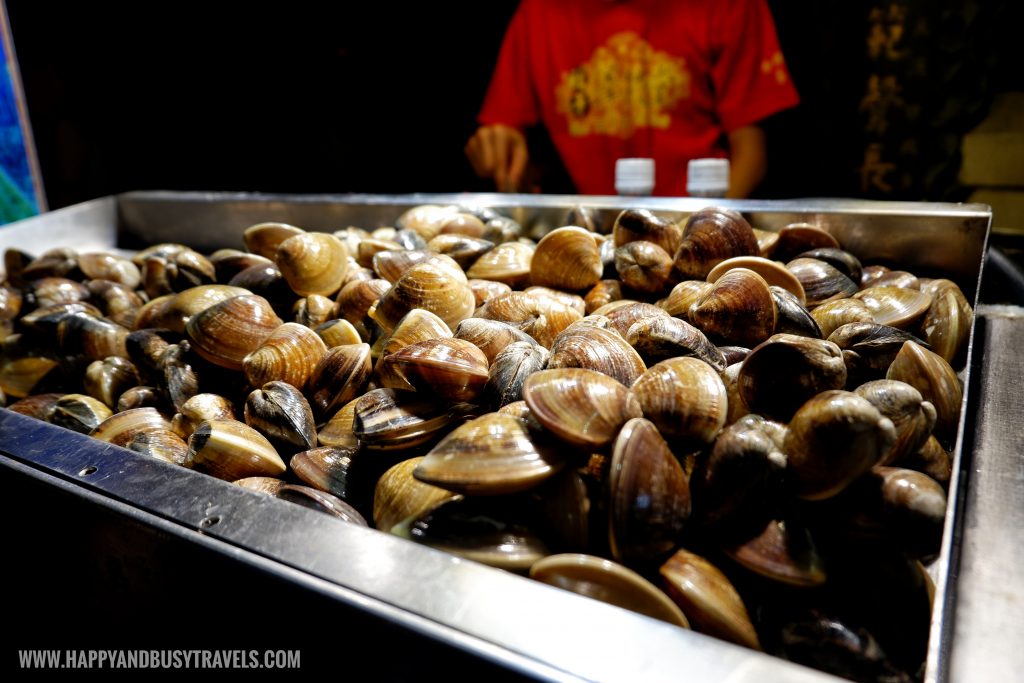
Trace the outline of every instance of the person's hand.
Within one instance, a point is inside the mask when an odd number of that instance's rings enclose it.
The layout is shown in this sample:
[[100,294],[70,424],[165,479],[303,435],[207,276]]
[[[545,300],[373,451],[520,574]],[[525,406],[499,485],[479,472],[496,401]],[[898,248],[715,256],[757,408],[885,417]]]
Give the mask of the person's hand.
[[493,179],[498,190],[504,192],[515,192],[522,188],[529,157],[525,137],[521,131],[505,125],[498,124],[479,127],[466,145],[465,152],[474,170],[480,177]]

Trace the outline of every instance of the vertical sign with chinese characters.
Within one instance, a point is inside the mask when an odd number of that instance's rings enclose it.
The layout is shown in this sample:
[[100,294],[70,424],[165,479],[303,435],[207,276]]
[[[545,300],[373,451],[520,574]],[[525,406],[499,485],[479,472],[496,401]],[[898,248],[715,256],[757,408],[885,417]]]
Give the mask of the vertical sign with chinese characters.
[[26,107],[5,4],[0,1],[0,29],[4,68],[0,74],[0,225],[46,211],[44,192]]

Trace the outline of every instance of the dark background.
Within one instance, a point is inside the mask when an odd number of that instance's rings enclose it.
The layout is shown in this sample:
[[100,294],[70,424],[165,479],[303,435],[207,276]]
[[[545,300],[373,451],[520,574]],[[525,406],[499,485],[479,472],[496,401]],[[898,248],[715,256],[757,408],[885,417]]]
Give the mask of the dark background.
[[[100,196],[141,189],[281,192],[439,192],[490,189],[473,175],[461,151],[474,123],[515,0],[480,3],[228,3],[44,3],[37,0],[8,0],[7,6],[49,204],[52,209]],[[1012,51],[1024,19],[1024,10],[1010,2],[786,2],[770,1],[789,68],[802,97],[801,106],[765,122],[770,144],[770,175],[757,194],[762,197],[857,196],[898,199],[963,200],[968,191],[957,183],[959,137],[981,120],[996,91],[1024,88]],[[864,186],[859,171],[870,136],[860,107],[869,74],[888,70],[899,78],[903,106],[892,113],[886,141],[898,167],[888,192]],[[902,46],[911,56],[897,64],[870,60],[865,41],[873,16],[885,15],[894,4],[904,9]],[[573,191],[555,173],[544,191]]]

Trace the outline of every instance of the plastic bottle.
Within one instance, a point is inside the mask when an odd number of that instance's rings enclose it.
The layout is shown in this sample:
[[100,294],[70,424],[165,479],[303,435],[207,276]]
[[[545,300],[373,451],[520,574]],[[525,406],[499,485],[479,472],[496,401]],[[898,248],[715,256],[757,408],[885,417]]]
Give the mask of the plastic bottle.
[[698,197],[725,197],[729,187],[729,181],[730,163],[728,159],[722,158],[701,158],[688,161],[687,180],[687,192],[689,196]]
[[655,167],[654,160],[650,158],[621,158],[616,161],[615,170],[615,188],[618,195],[635,196],[644,196],[652,194],[655,183]]

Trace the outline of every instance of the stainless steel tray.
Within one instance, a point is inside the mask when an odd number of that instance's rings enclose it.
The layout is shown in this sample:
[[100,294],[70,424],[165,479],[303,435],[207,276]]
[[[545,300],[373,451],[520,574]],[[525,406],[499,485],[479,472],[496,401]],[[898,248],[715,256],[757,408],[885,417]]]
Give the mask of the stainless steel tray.
[[[66,499],[102,508],[119,517],[312,591],[324,600],[351,608],[350,621],[375,620],[392,626],[398,640],[427,639],[448,652],[471,657],[506,673],[555,680],[689,680],[693,681],[834,680],[830,676],[593,601],[266,497],[5,411],[0,411],[0,476],[9,481],[33,481]],[[942,553],[935,566],[937,589],[926,679],[930,681],[1013,678],[1024,666],[1024,655],[1016,644],[1014,627],[1024,624],[1024,559],[1010,540],[1024,515],[1024,484],[1019,477],[1020,427],[1013,423],[1021,411],[1015,384],[1023,362],[1004,340],[1024,333],[1020,317],[1011,308],[991,318],[981,314],[971,340],[972,359],[965,376],[966,392]],[[405,208],[426,202],[493,206],[539,232],[560,224],[568,208],[579,203],[596,209],[607,219],[625,206],[619,197],[504,195],[400,195],[277,196],[209,193],[136,192],[95,200],[0,228],[0,248],[13,246],[36,253],[57,245],[81,249],[133,248],[164,241],[184,242],[202,251],[241,244],[241,232],[251,224],[273,219],[319,230],[389,225]],[[987,206],[822,200],[720,202],[745,213],[756,227],[774,229],[799,220],[827,226],[843,243],[867,259],[899,262],[924,274],[943,273],[956,280],[975,304],[992,213]],[[627,205],[683,215],[708,203],[701,199],[630,198]],[[33,549],[15,547],[4,572],[18,576],[19,556]],[[1001,577],[997,587],[992,578],[993,564]]]

